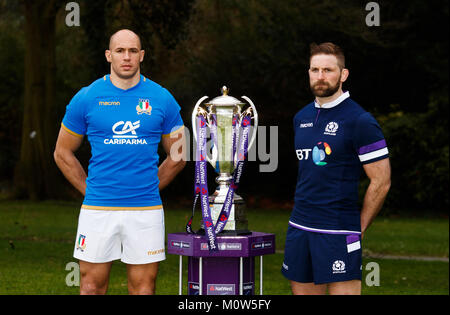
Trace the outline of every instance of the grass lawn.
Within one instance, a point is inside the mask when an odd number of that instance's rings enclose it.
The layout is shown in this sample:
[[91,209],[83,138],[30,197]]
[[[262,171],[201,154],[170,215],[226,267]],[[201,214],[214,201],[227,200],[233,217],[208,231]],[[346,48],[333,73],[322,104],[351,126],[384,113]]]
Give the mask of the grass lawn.
[[[0,294],[79,294],[79,286],[66,286],[66,278],[73,269],[65,270],[68,263],[77,262],[72,256],[79,209],[79,203],[59,202],[49,202],[35,203],[23,201],[0,201]],[[365,255],[363,261],[363,294],[449,294],[449,262],[372,258],[371,254],[398,256],[417,256],[448,257],[449,243],[449,219],[390,218],[378,217],[364,238],[363,246]],[[249,209],[247,213],[251,230],[276,234],[276,254],[264,257],[264,294],[279,295],[290,295],[289,283],[280,273],[286,229],[290,211]],[[178,256],[168,255],[166,261],[161,263],[157,283],[157,294],[178,294]],[[190,215],[190,209],[165,209],[166,233],[185,231],[184,227]],[[116,261],[112,267],[109,294],[127,294],[127,286],[125,265]],[[365,282],[366,276],[370,276],[371,270],[365,270],[366,265],[373,262],[378,264],[380,273],[380,286],[368,286]],[[256,259],[256,292],[259,292],[259,259]],[[200,212],[196,212],[196,220],[200,221]],[[186,269],[182,279],[187,280]],[[187,257],[182,262],[187,266]]]

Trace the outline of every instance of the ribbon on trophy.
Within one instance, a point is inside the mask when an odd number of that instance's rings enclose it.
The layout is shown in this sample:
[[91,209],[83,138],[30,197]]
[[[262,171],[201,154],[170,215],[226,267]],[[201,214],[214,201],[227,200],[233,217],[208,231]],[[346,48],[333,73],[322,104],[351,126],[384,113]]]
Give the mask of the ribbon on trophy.
[[[217,155],[218,146],[217,133],[217,119],[216,114],[211,114],[210,116],[211,120],[210,125],[210,133],[212,145],[211,149],[213,153],[213,155],[215,151]],[[217,158],[213,156],[213,160],[216,160],[216,162],[214,166],[216,170],[216,172],[219,172],[219,162]],[[213,150],[215,147],[216,151]]]
[[[200,163],[196,163],[198,161],[204,162],[204,159],[201,161],[201,158],[205,156],[206,152],[201,152],[203,148],[207,145],[202,142],[206,142],[206,134],[202,133],[202,139],[197,141],[196,159],[195,170],[195,196],[192,215],[186,226],[186,231],[191,234],[196,234],[192,229],[192,222],[197,202],[200,195]],[[217,141],[216,134],[217,130],[216,123],[216,115],[211,115],[212,120],[210,130],[211,138],[213,143],[217,148]],[[200,128],[204,128],[201,132],[206,131],[206,121],[203,115],[203,119],[197,118],[196,124],[197,128],[197,134],[201,133],[200,132]]]
[[250,123],[251,119],[249,115],[242,118],[242,138],[240,144],[238,149],[237,147],[237,164],[235,168],[228,192],[227,193],[223,206],[216,223],[216,234],[220,233],[224,228],[228,220],[231,209],[233,203],[233,199],[235,191],[238,187],[243,170],[244,162],[247,155],[248,147],[248,138]]
[[191,227],[197,201],[199,197],[202,212],[202,216],[205,232],[208,238],[209,246],[210,251],[218,251],[214,225],[211,215],[211,212],[209,204],[209,197],[207,183],[207,172],[206,149],[206,130],[207,124],[204,116],[197,116],[197,137],[198,135],[197,145],[195,171],[195,197],[192,215],[186,226],[186,230],[188,233],[195,234]]
[[236,148],[236,143],[239,132],[239,124],[237,123],[239,119],[239,115],[237,114],[236,113],[233,117],[232,122],[232,147],[233,149],[232,156],[235,162]]
[[[195,170],[195,196],[192,214],[186,226],[186,231],[191,234],[196,234],[192,229],[192,222],[194,215],[197,202],[199,198],[202,212],[202,216],[205,233],[207,237],[210,251],[218,251],[216,235],[223,230],[228,220],[233,203],[233,199],[235,191],[238,187],[242,173],[245,160],[247,155],[248,147],[248,137],[250,126],[251,116],[244,116],[242,120],[242,138],[239,147],[233,150],[233,156],[236,149],[237,149],[237,164],[234,171],[232,180],[219,216],[215,226],[212,220],[207,183],[206,139],[206,118],[201,115],[197,117],[197,133],[198,137],[197,146]],[[214,126],[211,132],[211,136],[214,144],[217,145],[216,133]],[[237,131],[239,127],[233,130],[234,135],[237,139]],[[236,122],[233,118],[234,125],[238,125]],[[215,124],[214,118],[211,125]]]

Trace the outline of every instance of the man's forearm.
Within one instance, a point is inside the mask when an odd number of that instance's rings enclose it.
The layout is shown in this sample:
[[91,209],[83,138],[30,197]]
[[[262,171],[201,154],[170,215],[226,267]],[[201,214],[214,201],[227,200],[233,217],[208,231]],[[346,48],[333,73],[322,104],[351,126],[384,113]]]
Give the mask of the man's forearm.
[[186,163],[184,160],[175,161],[173,160],[168,156],[159,167],[158,171],[159,185],[159,190],[161,190],[165,188],[176,176],[184,167]]
[[364,233],[377,215],[381,209],[390,187],[390,182],[381,182],[371,181],[364,198],[363,205],[361,212],[361,229],[362,233]]
[[86,181],[87,175],[80,163],[73,153],[61,152],[55,151],[54,155],[55,161],[57,165],[63,174],[70,183],[84,196],[86,189]]

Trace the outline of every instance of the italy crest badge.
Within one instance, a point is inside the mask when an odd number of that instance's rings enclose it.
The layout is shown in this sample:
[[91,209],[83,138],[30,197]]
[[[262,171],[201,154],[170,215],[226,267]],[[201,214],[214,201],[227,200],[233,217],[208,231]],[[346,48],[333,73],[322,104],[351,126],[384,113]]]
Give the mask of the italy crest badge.
[[79,234],[79,237],[77,243],[77,249],[79,249],[83,252],[84,251],[86,247],[86,243],[85,242],[86,236],[81,234]]
[[139,103],[136,108],[138,116],[144,113],[150,115],[151,115],[151,112],[152,108],[149,103],[149,100],[147,99],[139,99]]

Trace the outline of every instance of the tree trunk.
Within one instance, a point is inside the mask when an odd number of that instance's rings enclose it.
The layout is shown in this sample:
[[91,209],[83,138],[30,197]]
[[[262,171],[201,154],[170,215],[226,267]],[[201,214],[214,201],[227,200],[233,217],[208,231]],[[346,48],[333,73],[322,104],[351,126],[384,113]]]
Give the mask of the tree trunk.
[[55,19],[57,10],[56,1],[30,0],[24,0],[23,5],[25,20],[25,34],[26,38],[25,63],[24,106],[20,158],[16,165],[14,179],[14,192],[16,197],[27,198],[37,200],[49,197],[55,197],[59,185],[54,182],[59,178],[53,158],[53,150],[56,137],[56,121],[54,116],[55,96]]

